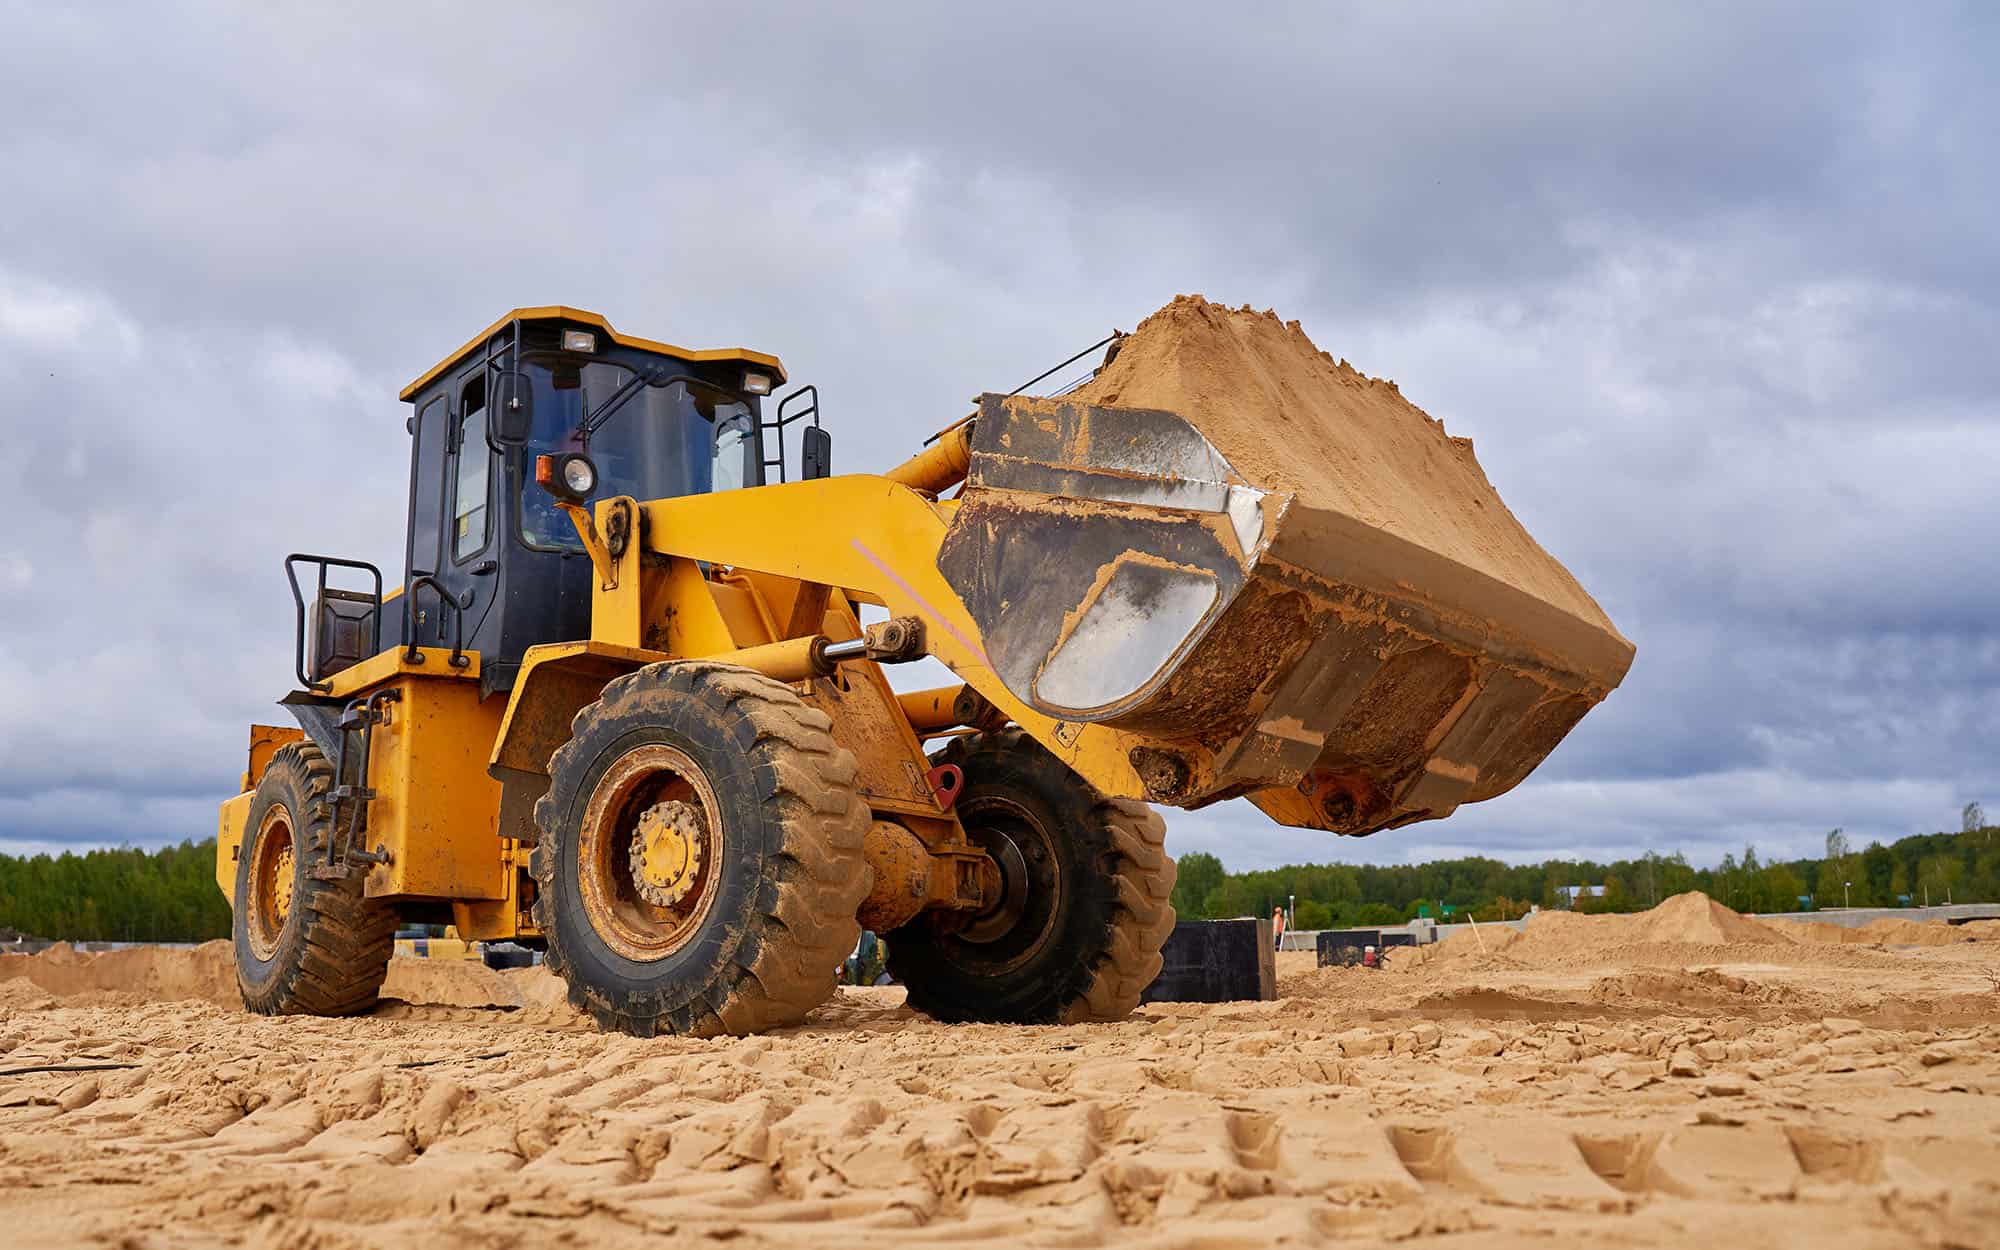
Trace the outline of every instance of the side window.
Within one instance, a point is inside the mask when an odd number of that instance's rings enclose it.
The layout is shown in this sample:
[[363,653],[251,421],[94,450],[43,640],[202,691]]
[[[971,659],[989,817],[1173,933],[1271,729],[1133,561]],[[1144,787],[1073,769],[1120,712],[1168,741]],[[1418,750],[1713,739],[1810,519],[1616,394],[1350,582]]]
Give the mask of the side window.
[[446,457],[448,418],[442,396],[426,401],[416,418],[412,457],[412,484],[413,506],[410,524],[408,571],[411,575],[435,573],[440,556]]
[[756,450],[755,433],[751,417],[747,413],[725,418],[718,410],[714,438],[712,480],[712,489],[717,491],[740,488],[753,480],[752,458]]
[[491,453],[486,440],[486,417],[483,380],[466,389],[456,441],[457,447],[453,515],[453,559],[463,560],[483,550],[487,545],[490,515],[488,482]]

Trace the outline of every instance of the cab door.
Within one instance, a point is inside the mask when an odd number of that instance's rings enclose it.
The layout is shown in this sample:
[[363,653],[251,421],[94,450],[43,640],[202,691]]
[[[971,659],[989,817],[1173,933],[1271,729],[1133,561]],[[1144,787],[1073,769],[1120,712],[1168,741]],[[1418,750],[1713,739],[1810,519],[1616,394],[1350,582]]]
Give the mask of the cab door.
[[456,639],[454,615],[463,616],[465,649],[490,653],[495,640],[484,637],[498,579],[502,508],[499,493],[504,477],[500,453],[489,439],[487,398],[489,372],[483,369],[463,379],[452,399],[450,424],[446,432],[445,477],[442,494],[443,514],[435,577],[444,590],[443,596],[420,596],[419,603],[442,603],[437,632],[423,634],[432,645],[450,647]]

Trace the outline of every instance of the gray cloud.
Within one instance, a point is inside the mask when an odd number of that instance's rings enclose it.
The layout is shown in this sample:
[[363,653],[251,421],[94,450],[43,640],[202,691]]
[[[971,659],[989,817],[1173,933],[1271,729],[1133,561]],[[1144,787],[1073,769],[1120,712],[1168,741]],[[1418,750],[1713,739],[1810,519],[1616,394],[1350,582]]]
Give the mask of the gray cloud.
[[1230,862],[1639,850],[1806,849],[1833,823],[1873,837],[1944,825],[1965,797],[2000,799],[2000,586],[1992,554],[2000,444],[2000,237],[1993,232],[1996,22],[1988,10],[1771,4],[1641,11],[1525,3],[1488,19],[1294,5],[1231,23],[1196,5],[1155,13],[891,6],[552,17],[543,9],[290,13],[229,6],[15,11],[0,60],[0,159],[16,174],[0,204],[0,358],[12,540],[0,557],[0,847],[201,836],[240,768],[242,731],[288,684],[290,605],[277,564],[288,549],[335,549],[398,566],[407,450],[395,390],[508,306],[562,300],[671,341],[764,346],[824,390],[843,468],[885,466],[988,387],[1004,389],[1184,289],[1298,316],[1323,347],[1385,377],[1476,444],[1501,493],[1641,647],[1631,678],[1526,785],[1448,820],[1353,844],[1277,828],[1241,803],[1172,817],[1174,849],[1219,848]]

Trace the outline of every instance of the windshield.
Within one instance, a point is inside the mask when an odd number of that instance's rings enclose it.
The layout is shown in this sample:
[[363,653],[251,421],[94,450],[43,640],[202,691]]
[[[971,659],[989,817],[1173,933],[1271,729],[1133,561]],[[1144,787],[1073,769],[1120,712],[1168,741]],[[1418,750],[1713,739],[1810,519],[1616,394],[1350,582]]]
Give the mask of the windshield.
[[[677,383],[666,387],[638,386],[604,416],[603,423],[591,434],[587,450],[598,471],[597,498],[626,495],[642,500],[669,498],[754,484],[755,415],[750,408]],[[581,449],[577,434],[582,419],[634,377],[633,369],[604,361],[577,366],[572,360],[525,361],[532,391],[532,424],[527,457]],[[524,474],[521,517],[523,538],[532,546],[581,548],[573,526],[551,497]]]

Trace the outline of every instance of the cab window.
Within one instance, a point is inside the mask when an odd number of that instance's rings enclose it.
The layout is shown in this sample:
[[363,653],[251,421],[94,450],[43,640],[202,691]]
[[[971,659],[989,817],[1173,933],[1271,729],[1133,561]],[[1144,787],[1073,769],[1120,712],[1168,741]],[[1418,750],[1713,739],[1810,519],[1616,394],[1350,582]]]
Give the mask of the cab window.
[[489,532],[488,479],[491,456],[486,439],[486,416],[483,380],[467,388],[462,406],[462,414],[456,440],[458,449],[454,488],[453,557],[460,561],[485,549]]
[[[718,409],[715,427],[713,454],[712,490],[737,489],[755,481],[756,466],[751,462],[756,453],[755,431],[752,417],[737,405]],[[738,415],[726,416],[729,407],[736,407]]]

